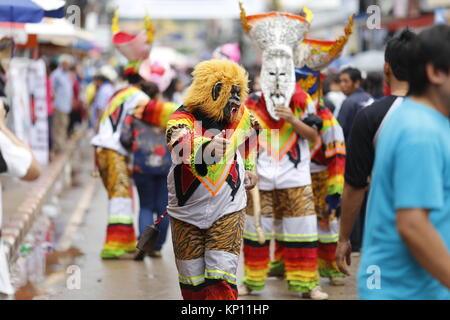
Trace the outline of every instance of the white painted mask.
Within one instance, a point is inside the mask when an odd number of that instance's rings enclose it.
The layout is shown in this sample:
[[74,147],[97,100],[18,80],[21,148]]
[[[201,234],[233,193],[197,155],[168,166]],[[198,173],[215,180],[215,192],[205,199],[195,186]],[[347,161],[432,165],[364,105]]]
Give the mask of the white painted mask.
[[288,107],[295,90],[295,75],[293,51],[302,40],[309,29],[312,14],[308,11],[308,18],[283,12],[271,12],[264,14],[245,16],[245,11],[241,9],[241,19],[244,28],[252,39],[262,52],[261,87],[266,103],[267,111],[273,119],[279,120],[274,111],[275,106],[283,106]]
[[283,106],[288,107],[292,96],[295,91],[295,75],[292,51],[289,47],[280,46],[278,47],[273,47],[263,52],[263,62],[261,72],[261,87],[265,98],[267,110],[271,117],[278,121],[279,119],[275,114],[274,108],[277,106]]

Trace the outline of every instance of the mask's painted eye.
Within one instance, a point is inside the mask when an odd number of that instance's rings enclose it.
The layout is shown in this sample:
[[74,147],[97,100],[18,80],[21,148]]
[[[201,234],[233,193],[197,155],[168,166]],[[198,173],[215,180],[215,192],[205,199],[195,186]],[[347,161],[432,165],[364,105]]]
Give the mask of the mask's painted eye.
[[213,86],[212,92],[212,96],[214,101],[217,100],[220,95],[220,92],[222,88],[222,83],[219,82],[217,83]]
[[280,73],[280,76],[285,76],[287,74],[284,73]]
[[274,76],[276,74],[273,72],[268,73],[272,76]]

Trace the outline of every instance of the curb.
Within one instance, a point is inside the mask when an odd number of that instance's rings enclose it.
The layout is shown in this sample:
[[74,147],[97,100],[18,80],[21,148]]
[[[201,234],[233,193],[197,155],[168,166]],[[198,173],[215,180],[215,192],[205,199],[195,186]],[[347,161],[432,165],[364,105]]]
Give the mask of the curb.
[[10,264],[17,258],[17,254],[21,244],[31,228],[36,218],[40,216],[42,207],[48,200],[55,185],[58,180],[64,173],[65,165],[71,160],[71,156],[77,147],[79,142],[86,132],[85,127],[82,127],[80,131],[75,132],[72,137],[68,142],[66,146],[66,150],[53,161],[42,172],[40,178],[34,182],[30,183],[30,187],[27,192],[24,200],[8,220],[2,230],[1,238],[3,242],[6,256]]

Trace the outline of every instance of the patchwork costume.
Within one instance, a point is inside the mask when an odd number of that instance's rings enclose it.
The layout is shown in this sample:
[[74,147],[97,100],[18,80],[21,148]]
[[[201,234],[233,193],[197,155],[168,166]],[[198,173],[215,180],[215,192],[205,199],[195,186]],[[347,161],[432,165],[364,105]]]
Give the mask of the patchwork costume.
[[317,220],[314,208],[310,169],[310,152],[307,140],[300,136],[291,124],[278,117],[274,110],[275,106],[288,106],[296,118],[305,121],[315,112],[315,106],[310,96],[295,84],[294,62],[293,57],[295,48],[309,28],[313,14],[306,10],[306,17],[280,12],[246,16],[241,4],[241,19],[244,29],[261,50],[263,55],[261,74],[262,94],[254,94],[247,100],[246,105],[255,115],[262,129],[258,137],[257,173],[259,178],[259,192],[261,215],[261,225],[266,241],[262,243],[258,241],[253,203],[250,199],[247,209],[244,236],[244,275],[243,283],[247,290],[256,291],[264,288],[269,268],[270,256],[270,239],[275,238],[275,260],[272,264],[287,269],[285,274],[289,291],[303,293],[309,293],[315,290],[320,290],[317,259],[317,245],[318,241]]
[[[93,137],[91,143],[96,149],[96,164],[105,187],[108,193],[108,223],[105,242],[101,254],[102,258],[118,258],[136,250],[136,239],[133,224],[133,209],[127,162],[127,152],[120,143],[121,128],[127,115],[146,105],[151,99],[136,86],[131,85],[118,91],[110,98],[100,122],[97,135]],[[146,20],[146,30],[136,35],[132,35],[119,31],[117,10],[111,27],[114,34],[113,42],[116,47],[130,62],[125,70],[125,74],[133,74],[138,72],[139,61],[147,57],[150,51],[152,38],[152,29],[149,24],[148,16]]]
[[[244,186],[245,170],[254,170],[254,152],[251,147],[251,137],[256,135],[252,127],[256,125],[246,107],[242,105],[237,109],[232,107],[230,116],[225,116],[230,94],[234,89],[240,89],[234,93],[235,100],[244,101],[247,95],[247,74],[239,65],[226,60],[210,60],[198,64],[193,73],[193,82],[188,91],[183,106],[173,113],[167,125],[167,140],[172,153],[172,165],[168,178],[169,199],[168,212],[171,218],[172,237],[181,290],[183,298],[200,300],[207,299],[232,300],[237,299],[236,274],[244,225],[244,211],[247,201]],[[226,130],[225,138],[230,141],[224,158],[220,161],[209,162],[202,158],[204,149],[221,130]]]
[[[270,258],[270,241],[273,237],[272,228],[275,234],[275,258],[272,268],[285,267],[289,290],[296,292],[308,292],[319,285],[317,269],[317,243],[318,239],[317,228],[317,222],[314,206],[310,172],[310,154],[307,141],[299,136],[291,125],[283,120],[273,120],[267,112],[264,97],[255,94],[245,103],[255,115],[262,128],[259,138],[259,148],[257,166],[261,204],[261,224],[266,240],[262,245],[258,242],[253,214],[254,210],[251,200],[247,208],[246,225],[244,235],[244,250],[245,276],[243,282],[252,290],[263,290],[266,281]],[[291,99],[290,108],[298,119],[305,119],[308,114],[308,108],[313,108],[312,99],[299,88]]]
[[321,276],[329,278],[333,281],[336,278],[341,278],[345,277],[337,268],[335,256],[338,238],[339,226],[336,216],[336,211],[342,195],[344,183],[345,159],[346,154],[345,147],[345,140],[343,130],[330,110],[324,106],[320,71],[327,67],[330,63],[340,55],[352,32],[353,16],[351,16],[345,30],[345,35],[334,41],[328,41],[313,39],[306,39],[299,45],[296,58],[296,74],[299,85],[310,94],[314,101],[317,114],[322,120],[322,126],[319,131],[321,137],[311,147],[311,171],[316,211],[319,224],[319,271]]

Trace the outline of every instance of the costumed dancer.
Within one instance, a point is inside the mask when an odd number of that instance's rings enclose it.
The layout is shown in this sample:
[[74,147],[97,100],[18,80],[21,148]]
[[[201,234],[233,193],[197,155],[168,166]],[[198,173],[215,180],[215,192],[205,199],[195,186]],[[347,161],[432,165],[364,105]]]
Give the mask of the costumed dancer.
[[320,71],[327,67],[331,62],[339,56],[351,33],[353,17],[350,17],[349,23],[345,29],[345,35],[334,41],[326,41],[314,39],[305,39],[297,50],[296,73],[299,85],[310,94],[314,101],[317,114],[323,121],[319,131],[320,137],[314,144],[310,144],[311,150],[311,173],[315,207],[318,218],[319,241],[318,250],[319,274],[323,277],[329,278],[332,285],[344,285],[344,274],[339,271],[336,262],[336,250],[339,231],[339,227],[336,212],[339,206],[343,190],[346,152],[344,135],[341,127],[331,111],[324,106]]
[[153,29],[147,16],[145,21],[146,30],[136,35],[123,32],[118,28],[118,12],[116,11],[112,22],[113,43],[118,50],[128,59],[129,63],[125,68],[124,73],[129,85],[113,94],[108,103],[99,124],[98,133],[93,138],[91,143],[96,149],[96,163],[102,180],[108,194],[108,223],[105,242],[101,254],[101,258],[108,259],[126,258],[136,251],[136,238],[133,226],[133,211],[129,177],[127,163],[127,152],[120,143],[120,135],[123,122],[126,116],[137,108],[143,111],[150,99],[139,87],[143,79],[139,74],[140,62],[147,58],[150,52],[153,39]]
[[289,290],[304,297],[320,300],[329,298],[327,294],[320,289],[318,270],[317,253],[318,231],[311,184],[309,141],[314,142],[318,136],[318,131],[305,123],[308,119],[317,118],[313,101],[309,95],[296,85],[294,67],[294,50],[309,29],[313,13],[306,9],[307,17],[280,12],[276,12],[247,16],[241,4],[241,19],[244,29],[262,51],[262,59],[261,80],[262,94],[254,94],[247,100],[246,105],[255,115],[262,129],[258,139],[258,147],[257,172],[259,179],[261,222],[266,241],[260,245],[258,238],[251,200],[247,208],[244,238],[244,275],[243,283],[240,287],[240,295],[264,289],[269,267],[270,255],[269,243],[273,236],[272,228],[274,229],[276,244],[276,258],[283,258]]
[[[198,63],[193,72],[193,81],[186,94],[183,105],[172,115],[167,126],[166,137],[172,156],[172,165],[168,178],[169,199],[168,210],[171,220],[172,237],[182,296],[186,300],[237,300],[236,275],[244,225],[244,212],[246,205],[246,188],[252,188],[256,183],[257,176],[253,173],[257,130],[252,130],[256,125],[250,113],[242,103],[247,98],[248,84],[248,76],[244,69],[237,64],[227,60],[214,59]],[[248,182],[244,188],[244,181]]]

